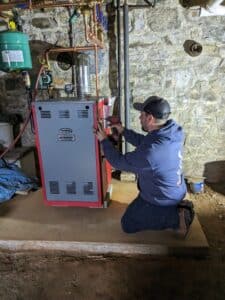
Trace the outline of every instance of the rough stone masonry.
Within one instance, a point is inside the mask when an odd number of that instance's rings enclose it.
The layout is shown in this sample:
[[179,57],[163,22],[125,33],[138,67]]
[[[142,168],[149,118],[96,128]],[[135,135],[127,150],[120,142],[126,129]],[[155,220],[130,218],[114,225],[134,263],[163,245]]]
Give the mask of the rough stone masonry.
[[[225,87],[224,82],[225,60],[225,33],[224,16],[199,17],[194,15],[192,10],[182,7],[179,1],[169,0],[165,1],[157,1],[155,8],[129,9],[129,50],[130,72],[130,94],[131,122],[130,127],[140,130],[138,115],[132,108],[132,102],[139,100],[144,100],[147,96],[155,94],[167,98],[171,104],[173,113],[172,117],[180,123],[184,128],[186,135],[184,153],[184,170],[186,175],[199,176],[205,174],[206,166],[212,165],[216,166],[213,171],[207,173],[209,180],[222,180],[224,173],[225,149],[224,145],[225,137]],[[69,22],[69,11],[65,8],[57,8],[29,11],[20,11],[23,27],[23,31],[29,35],[34,68],[31,73],[32,78],[35,78],[39,66],[38,56],[49,46],[60,46],[65,47],[69,46],[68,26]],[[114,12],[110,9],[109,22],[109,32],[105,34],[105,49],[99,53],[100,63],[99,71],[101,95],[117,96],[116,52],[115,35],[116,28]],[[0,76],[0,101],[2,112],[16,112],[25,115],[27,106],[26,93],[17,75],[13,74],[6,74],[2,72]],[[55,85],[60,87],[71,81],[71,70],[62,71],[54,60],[52,64]],[[188,55],[183,48],[186,40],[193,40],[201,44],[202,48],[201,54],[195,57]],[[75,45],[85,44],[82,19],[78,19],[74,25],[75,39]],[[34,143],[33,135],[27,130],[23,138],[23,145],[30,145]]]

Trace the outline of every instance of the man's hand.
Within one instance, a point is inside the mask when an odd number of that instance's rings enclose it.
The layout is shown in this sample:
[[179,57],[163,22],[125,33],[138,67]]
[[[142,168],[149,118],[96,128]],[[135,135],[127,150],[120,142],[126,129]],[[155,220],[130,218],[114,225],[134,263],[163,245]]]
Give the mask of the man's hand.
[[111,125],[112,130],[114,127],[115,131],[117,131],[120,136],[123,132],[124,130],[124,128],[121,123],[119,123]]
[[97,126],[97,129],[94,129],[94,133],[100,142],[107,138],[107,135],[104,130],[103,127],[102,123],[99,122]]
[[123,127],[119,118],[120,117],[113,115],[115,116],[108,116],[106,119],[109,124],[110,128],[111,126],[112,135],[115,140],[118,140],[119,136],[121,135],[124,130],[124,127]]

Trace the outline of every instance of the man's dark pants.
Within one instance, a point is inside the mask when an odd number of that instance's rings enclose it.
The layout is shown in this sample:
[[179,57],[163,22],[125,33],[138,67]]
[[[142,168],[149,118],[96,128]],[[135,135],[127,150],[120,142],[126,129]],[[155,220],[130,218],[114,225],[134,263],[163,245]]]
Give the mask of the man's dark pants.
[[170,228],[173,229],[177,229],[179,226],[179,217],[177,205],[175,206],[160,206],[154,205],[144,200],[139,196],[127,207],[127,208],[121,220],[121,225],[124,232],[129,233],[133,233],[144,230],[162,230]]

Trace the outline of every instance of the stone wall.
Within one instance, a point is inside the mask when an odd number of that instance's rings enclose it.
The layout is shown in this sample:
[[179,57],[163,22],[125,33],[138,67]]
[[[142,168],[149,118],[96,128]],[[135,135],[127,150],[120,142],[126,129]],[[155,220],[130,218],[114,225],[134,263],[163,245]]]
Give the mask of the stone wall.
[[[58,47],[70,47],[74,46],[79,47],[88,45],[85,36],[83,17],[81,14],[71,26],[69,21],[74,9],[61,8],[33,10],[32,11],[24,10],[19,11],[22,25],[22,31],[29,36],[29,42],[31,51],[33,67],[29,72],[31,77],[32,88],[34,88],[39,70],[41,65],[40,63],[43,59],[43,55],[47,49]],[[0,77],[0,106],[2,113],[16,113],[21,114],[24,119],[26,118],[28,103],[28,94],[25,90],[20,72],[14,73],[7,73],[1,72]],[[52,74],[53,81],[52,86],[54,87],[53,94],[55,98],[68,96],[64,90],[65,84],[72,84],[72,74],[74,71],[72,67],[67,70],[62,70],[57,61],[57,54],[49,54],[49,63]],[[111,93],[109,89],[109,66],[107,32],[104,33],[105,44],[105,50],[98,50],[98,67],[99,87],[101,95],[108,95]],[[95,85],[96,81],[95,70],[95,61],[94,50],[84,51],[89,56],[91,84],[90,85],[91,95],[96,96],[96,90]],[[26,146],[35,145],[34,137],[29,124],[22,137],[22,145]],[[36,99],[45,99],[49,97],[46,91],[38,93]],[[75,93],[68,95],[71,97],[76,96]],[[72,35],[73,41],[69,42]]]
[[[186,175],[207,175],[212,180],[216,179],[216,175],[209,174],[210,170],[205,170],[205,164],[210,162],[223,161],[225,157],[225,150],[224,146],[225,138],[225,92],[224,77],[225,65],[224,61],[225,45],[224,17],[213,16],[209,17],[196,17],[192,10],[183,8],[177,1],[159,1],[154,8],[141,10],[131,10],[130,16],[129,34],[131,103],[139,100],[143,101],[147,96],[155,94],[167,98],[172,107],[172,117],[183,126],[186,134],[184,153],[184,170]],[[194,40],[202,45],[202,51],[199,56],[193,57],[184,52],[184,44],[186,40]],[[131,126],[138,128],[139,124],[138,114],[131,108]]]
[[[172,117],[183,126],[186,134],[184,153],[184,170],[186,175],[202,175],[206,165],[225,160],[225,149],[224,145],[225,135],[225,87],[224,83],[225,57],[225,43],[224,17],[199,17],[194,15],[192,10],[182,7],[179,0],[157,1],[155,8],[129,9],[129,44],[131,107],[131,122],[130,127],[140,130],[138,115],[132,108],[132,103],[136,101],[143,101],[147,96],[155,94],[167,98],[172,107]],[[69,16],[67,9],[58,8],[53,10],[27,11],[22,11],[23,31],[29,34],[34,68],[30,73],[34,81],[39,65],[38,56],[50,46],[69,46],[68,22]],[[100,65],[99,70],[101,95],[117,95],[115,27],[115,14],[111,11],[109,18],[109,31],[105,35],[106,48],[99,53]],[[0,101],[2,110],[6,112],[18,112],[25,116],[27,106],[26,93],[17,75],[0,73]],[[62,72],[53,59],[52,66],[55,83],[62,86],[70,81],[71,71]],[[189,55],[185,52],[184,43],[188,40],[194,40],[202,45],[202,51],[200,55],[195,57]],[[81,45],[84,41],[82,20],[78,19],[74,26],[75,32],[75,43]],[[26,132],[24,139],[25,144],[33,143],[32,135]]]

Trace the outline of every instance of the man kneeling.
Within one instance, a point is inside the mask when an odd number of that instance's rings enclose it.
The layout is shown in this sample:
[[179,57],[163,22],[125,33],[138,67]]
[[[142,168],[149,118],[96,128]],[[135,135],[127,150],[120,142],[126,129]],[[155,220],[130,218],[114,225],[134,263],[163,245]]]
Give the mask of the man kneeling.
[[132,233],[144,230],[159,230],[172,229],[184,236],[186,236],[194,217],[193,203],[184,199],[186,192],[186,187],[182,172],[182,152],[184,137],[182,127],[178,125],[175,121],[168,118],[171,112],[169,103],[165,99],[155,96],[151,96],[143,103],[134,103],[134,108],[140,112],[140,121],[143,131],[148,133],[144,135],[125,128],[120,123],[112,125],[119,135],[123,135],[126,141],[136,147],[134,151],[122,154],[115,148],[108,138],[100,123],[95,133],[102,145],[105,157],[115,169],[136,173],[138,180],[138,185],[139,193],[137,197],[128,207],[122,218],[121,223],[123,230],[128,233]]

